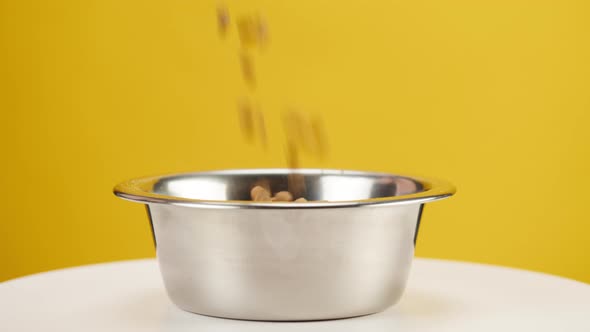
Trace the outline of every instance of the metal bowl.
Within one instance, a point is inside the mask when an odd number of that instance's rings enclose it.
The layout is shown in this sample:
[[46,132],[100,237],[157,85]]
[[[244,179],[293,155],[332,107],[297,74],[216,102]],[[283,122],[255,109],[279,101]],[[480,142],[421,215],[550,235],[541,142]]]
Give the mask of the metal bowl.
[[[194,313],[235,319],[281,321],[319,320],[352,317],[379,312],[396,303],[404,290],[413,256],[416,237],[424,203],[447,197],[454,193],[454,188],[446,182],[378,173],[334,170],[304,169],[255,169],[205,172],[135,179],[119,184],[113,191],[121,198],[146,204],[156,244],[158,262],[169,297],[180,308]],[[273,192],[287,190],[289,176],[294,172],[304,180],[304,195],[307,199],[324,201],[306,203],[249,201],[250,189],[260,180],[270,181]]]

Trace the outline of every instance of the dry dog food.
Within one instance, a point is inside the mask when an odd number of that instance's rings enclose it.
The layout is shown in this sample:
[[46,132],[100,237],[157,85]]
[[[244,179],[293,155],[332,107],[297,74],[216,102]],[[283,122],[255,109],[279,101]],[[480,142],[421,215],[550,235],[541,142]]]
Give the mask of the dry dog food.
[[241,52],[240,55],[240,63],[242,71],[243,78],[246,83],[251,87],[254,88],[256,84],[256,80],[254,68],[254,63],[252,57],[246,52]]
[[218,29],[219,33],[222,38],[226,37],[229,27],[230,23],[230,19],[229,14],[227,7],[223,6],[220,5],[217,9],[217,15]]
[[252,201],[267,202],[308,202],[305,198],[301,197],[294,200],[291,192],[287,191],[280,191],[276,193],[271,198],[271,193],[269,189],[263,185],[256,185],[251,189],[250,193]]
[[[321,159],[327,153],[323,125],[320,119],[307,117],[296,110],[290,108],[283,115],[283,126],[286,136],[286,160],[289,168],[296,169],[300,167],[300,156],[302,152]],[[265,20],[260,14],[239,15],[234,21],[240,46],[238,52],[243,81],[250,90],[249,95],[255,95],[257,79],[253,53],[267,47],[269,30]],[[306,190],[303,174],[290,173],[287,178],[288,191],[280,191],[273,195],[268,184],[256,184],[251,191],[251,199],[257,201],[296,202],[308,202],[305,198]],[[252,102],[252,98],[244,98],[238,105],[239,122],[244,136],[248,142],[258,141],[266,148],[267,142],[267,137],[265,119],[258,106],[254,108]],[[227,7],[220,4],[217,8],[217,22],[220,36],[225,39],[230,34],[230,13]]]

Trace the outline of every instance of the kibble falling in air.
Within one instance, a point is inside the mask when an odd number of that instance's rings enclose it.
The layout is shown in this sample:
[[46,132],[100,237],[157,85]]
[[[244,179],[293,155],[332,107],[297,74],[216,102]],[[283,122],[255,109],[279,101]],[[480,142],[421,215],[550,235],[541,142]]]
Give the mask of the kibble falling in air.
[[[306,154],[321,159],[325,155],[327,150],[323,124],[320,119],[307,117],[297,110],[289,109],[283,116],[283,126],[286,136],[286,159],[288,167],[293,170],[287,177],[287,191],[280,191],[272,195],[272,191],[268,181],[258,182],[254,184],[250,192],[251,200],[261,202],[309,202],[305,197],[306,191],[305,176],[296,171],[300,166],[301,154]],[[250,91],[238,104],[238,118],[243,136],[249,143],[258,142],[266,148],[268,142],[265,117],[258,107],[254,107],[251,100],[256,91],[257,79],[254,53],[263,49],[268,45],[269,37],[269,30],[265,19],[260,14],[240,15],[234,20],[240,47],[238,51],[238,55],[243,81]],[[217,8],[217,16],[218,28],[221,38],[225,38],[229,35],[231,26],[229,11],[227,7],[220,4]]]
[[256,79],[253,58],[246,52],[241,52],[239,57],[240,59],[240,64],[242,72],[243,78],[247,85],[251,87],[255,87],[256,83]]
[[230,23],[230,19],[229,12],[227,8],[227,7],[219,5],[217,9],[217,14],[218,30],[221,37],[226,37],[227,34],[229,29]]

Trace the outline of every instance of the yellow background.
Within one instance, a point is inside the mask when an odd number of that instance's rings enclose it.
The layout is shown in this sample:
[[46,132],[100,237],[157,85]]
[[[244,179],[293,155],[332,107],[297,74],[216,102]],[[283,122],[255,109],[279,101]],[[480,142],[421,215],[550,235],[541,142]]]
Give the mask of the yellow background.
[[[232,16],[258,12],[269,22],[270,44],[255,57],[258,88],[253,94],[242,81],[238,59],[239,42],[234,29],[224,41],[217,34],[214,1],[98,1],[0,1],[1,216],[0,227],[0,280],[72,265],[155,256],[144,207],[119,200],[110,193],[115,183],[133,177],[173,172],[230,168],[286,166],[280,115],[288,106],[324,118],[331,151],[323,161],[308,157],[304,166],[385,171],[439,177],[453,182],[460,190],[454,198],[426,206],[416,255],[491,263],[547,272],[590,282],[590,224],[588,215],[590,154],[590,10],[588,1],[465,1],[313,1],[227,1]],[[268,117],[270,144],[267,150],[243,142],[236,115],[236,101],[245,95],[257,101]]]

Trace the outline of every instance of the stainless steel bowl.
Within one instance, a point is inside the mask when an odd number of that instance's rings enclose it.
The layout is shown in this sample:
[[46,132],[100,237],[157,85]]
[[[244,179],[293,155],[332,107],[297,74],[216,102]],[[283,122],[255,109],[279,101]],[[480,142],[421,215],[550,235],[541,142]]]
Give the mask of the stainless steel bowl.
[[292,169],[254,169],[205,172],[135,179],[117,185],[114,190],[118,197],[146,204],[153,231],[160,268],[169,297],[181,309],[200,314],[236,319],[282,321],[318,320],[351,317],[379,312],[397,302],[404,289],[413,256],[416,236],[424,203],[447,197],[454,193],[454,187],[446,182],[385,174],[350,171],[310,169],[295,170],[303,176],[307,200],[328,200],[324,202],[297,203],[248,201],[250,189],[261,179],[269,180],[273,191],[287,190],[288,177]]

